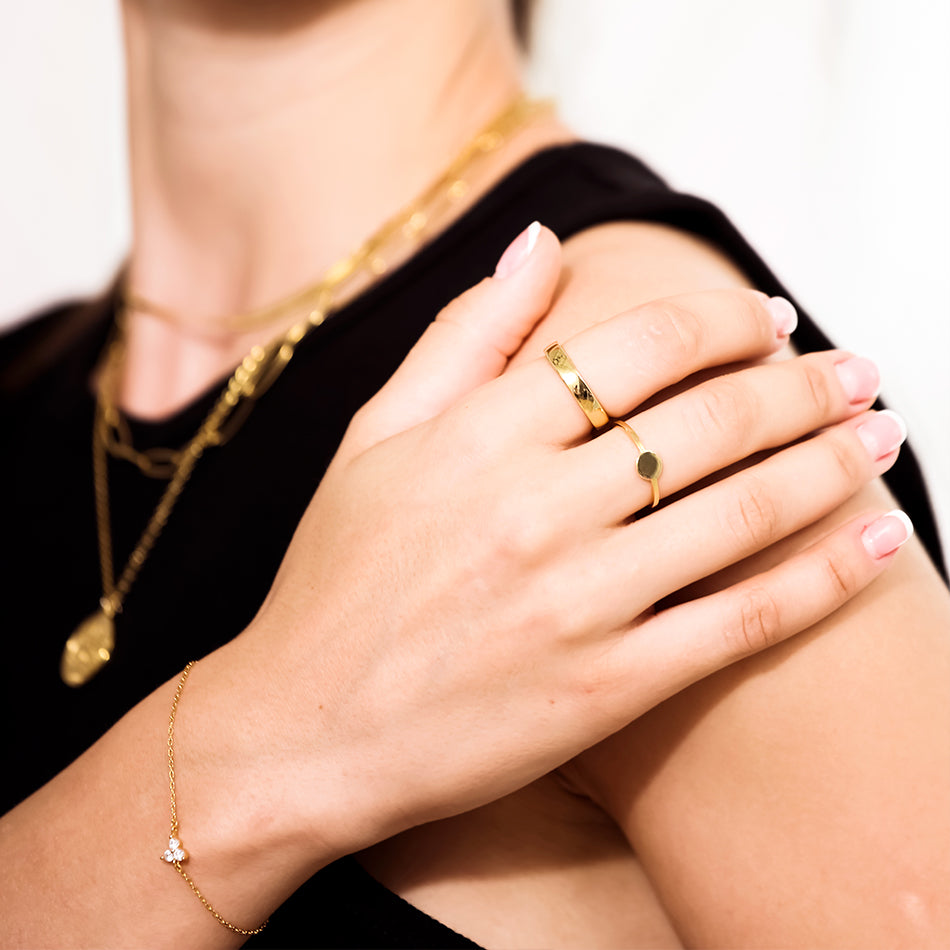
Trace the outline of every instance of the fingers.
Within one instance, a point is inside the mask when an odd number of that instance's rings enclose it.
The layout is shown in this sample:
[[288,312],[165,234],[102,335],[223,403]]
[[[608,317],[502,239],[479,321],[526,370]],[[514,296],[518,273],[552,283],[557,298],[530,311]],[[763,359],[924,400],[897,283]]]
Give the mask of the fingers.
[[[610,416],[625,417],[651,396],[702,369],[762,357],[775,351],[794,327],[794,313],[786,301],[767,298],[757,291],[731,290],[686,295],[649,303],[590,328],[565,343],[565,349]],[[568,445],[591,434],[591,424],[549,362],[543,358],[512,373],[497,387],[494,396],[503,407],[519,406],[518,415],[511,415],[512,438],[522,439],[528,431],[541,434],[551,444]]]
[[870,514],[849,522],[809,548],[764,573],[716,593],[663,611],[625,636],[612,660],[619,668],[638,671],[635,678],[664,683],[664,693],[657,702],[725,666],[778,643],[818,623],[856,595],[887,568],[898,548],[910,538],[914,529],[906,515],[899,511],[881,515]]
[[554,233],[535,222],[523,231],[502,255],[493,277],[487,278],[445,306],[386,385],[355,417],[341,451],[350,457],[389,437],[434,417],[483,383],[501,374],[511,357],[549,307],[560,273],[560,245]]
[[866,413],[833,427],[808,440],[785,449],[759,463],[676,501],[671,506],[620,530],[613,555],[631,564],[646,551],[651,552],[651,571],[643,573],[643,586],[650,602],[658,601],[672,592],[747,557],[823,517],[850,497],[867,481],[890,468],[907,433],[899,417],[889,411]]
[[[663,498],[758,452],[790,443],[812,432],[845,419],[870,406],[878,391],[879,377],[876,367],[868,360],[840,352],[826,352],[750,368],[707,381],[654,406],[629,420],[645,447],[657,453],[664,460],[659,485]],[[584,480],[589,489],[580,503],[611,519],[622,520],[652,502],[652,485],[636,475],[637,449],[622,430],[612,427],[596,438],[567,452],[570,477]]]

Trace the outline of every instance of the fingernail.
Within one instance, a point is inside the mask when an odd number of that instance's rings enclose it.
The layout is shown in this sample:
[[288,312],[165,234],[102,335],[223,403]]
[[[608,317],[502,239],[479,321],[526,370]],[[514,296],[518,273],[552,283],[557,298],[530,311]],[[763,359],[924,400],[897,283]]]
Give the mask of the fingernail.
[[861,357],[852,357],[834,365],[835,369],[844,390],[850,402],[856,404],[865,403],[873,400],[878,395],[880,387],[880,375],[877,367],[871,360]]
[[798,324],[798,317],[795,308],[787,299],[780,297],[771,297],[765,303],[773,318],[778,336],[783,337],[789,336],[796,328]]
[[874,558],[879,559],[895,551],[913,536],[914,531],[913,524],[910,519],[903,511],[895,509],[865,527],[862,533],[862,541],[869,554]]
[[499,260],[493,276],[498,279],[503,279],[508,277],[512,274],[521,266],[531,253],[537,242],[541,227],[540,222],[534,221],[512,241]]
[[863,423],[857,427],[857,433],[873,461],[878,460],[892,453],[906,440],[907,434],[906,424],[898,414],[890,410],[883,410],[873,414]]

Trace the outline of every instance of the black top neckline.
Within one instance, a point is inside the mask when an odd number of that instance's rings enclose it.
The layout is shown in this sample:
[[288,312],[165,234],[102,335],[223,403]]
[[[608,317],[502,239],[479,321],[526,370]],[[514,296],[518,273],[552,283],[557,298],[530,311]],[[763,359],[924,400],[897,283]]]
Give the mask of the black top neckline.
[[[506,172],[473,203],[417,249],[414,253],[339,308],[321,325],[310,330],[297,345],[294,360],[315,347],[319,347],[342,326],[359,319],[379,306],[380,302],[440,263],[465,240],[473,226],[490,214],[493,207],[513,200],[520,189],[530,185],[535,176],[559,164],[568,156],[582,165],[592,156],[602,157],[609,152],[625,163],[637,160],[612,147],[585,142],[571,142],[546,146]],[[160,419],[149,419],[125,412],[123,416],[138,447],[148,447],[181,441],[193,434],[216,402],[230,377],[230,373],[220,377],[186,403]],[[119,284],[116,280],[102,303],[102,312],[99,323],[100,352],[110,333],[119,299]],[[652,172],[641,166],[645,173],[655,178]],[[511,241],[517,236],[517,232],[510,235]],[[532,221],[524,221],[526,228]]]

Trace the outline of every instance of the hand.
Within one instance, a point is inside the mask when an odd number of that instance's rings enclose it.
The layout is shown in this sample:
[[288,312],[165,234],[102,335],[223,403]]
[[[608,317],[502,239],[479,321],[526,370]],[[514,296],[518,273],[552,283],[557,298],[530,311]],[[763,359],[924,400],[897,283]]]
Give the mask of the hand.
[[[241,732],[219,738],[217,757],[251,773],[262,799],[309,841],[318,838],[336,854],[355,850],[414,824],[457,813],[502,796],[561,764],[691,682],[815,623],[857,592],[886,567],[903,527],[901,519],[869,513],[760,577],[654,614],[653,605],[681,587],[738,561],[818,519],[892,464],[903,434],[891,414],[865,412],[873,397],[868,365],[835,351],[736,371],[655,403],[630,419],[647,446],[664,456],[663,507],[631,522],[631,516],[649,506],[652,488],[634,474],[635,451],[624,432],[612,426],[597,435],[551,367],[542,359],[494,379],[550,302],[558,277],[558,244],[543,230],[533,251],[509,277],[486,280],[446,308],[388,385],[360,412],[297,531],[265,606],[249,629],[193,672],[189,703],[241,708]],[[566,347],[612,416],[626,418],[644,403],[697,371],[767,356],[785,340],[788,305],[746,290],[692,295],[638,307],[566,341]],[[756,452],[789,445],[765,459],[679,499],[674,494]]]

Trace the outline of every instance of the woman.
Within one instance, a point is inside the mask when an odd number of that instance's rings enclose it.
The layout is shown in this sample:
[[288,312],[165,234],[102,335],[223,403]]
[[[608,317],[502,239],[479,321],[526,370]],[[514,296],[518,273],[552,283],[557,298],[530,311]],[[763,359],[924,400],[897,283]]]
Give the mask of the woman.
[[[881,580],[837,614],[831,610],[882,571],[906,533],[882,487],[856,488],[891,465],[903,434],[889,415],[865,415],[878,382],[868,364],[837,353],[755,370],[669,397],[690,374],[770,355],[793,326],[787,308],[738,289],[753,281],[777,294],[773,279],[719,222],[717,236],[749,275],[713,245],[682,230],[710,213],[674,196],[630,161],[575,145],[553,118],[523,116],[425,208],[432,221],[400,220],[438,238],[358,299],[317,300],[307,332],[261,381],[254,350],[300,317],[268,306],[333,264],[420,191],[518,93],[517,54],[503,3],[286,3],[274,8],[138,1],[126,3],[135,231],[121,345],[108,345],[113,302],[54,316],[13,345],[33,358],[12,402],[27,458],[16,497],[40,500],[9,582],[44,619],[15,708],[60,712],[51,728],[18,733],[15,759],[30,762],[26,800],[0,824],[10,863],[3,889],[13,943],[241,943],[157,857],[155,830],[168,832],[169,790],[191,858],[179,863],[220,916],[247,932],[304,884],[257,940],[330,944],[494,945],[936,944],[947,934],[945,860],[947,752],[931,725],[946,713],[947,593],[915,540]],[[590,440],[590,425],[539,352],[562,339],[612,416],[627,417],[660,391],[667,398],[636,416],[638,436],[664,456],[663,510],[619,530],[630,514],[652,504],[651,487],[616,462],[634,449],[619,427]],[[246,418],[234,414],[206,446],[148,545],[142,531],[171,483],[138,469],[170,462],[154,452],[132,466],[121,455],[193,441],[215,407],[221,381],[247,353],[265,393]],[[115,622],[115,654],[101,670],[84,668],[72,692],[40,672],[57,666],[63,642],[101,595]],[[547,230],[527,229],[488,280],[448,308],[400,372],[357,419],[326,469],[352,414],[391,373],[436,310],[481,275],[537,204],[550,211],[567,242],[561,285],[557,243]],[[829,432],[685,498],[675,495],[731,463],[830,426]],[[813,632],[656,705],[709,669],[815,622]],[[357,289],[413,250],[399,238],[358,259]],[[88,461],[92,408],[78,397],[97,363],[98,438],[107,478]],[[114,584],[92,557],[97,541],[111,548]],[[633,305],[674,294],[678,300],[604,321]],[[722,630],[734,640],[713,649],[695,631]],[[60,769],[134,705],[98,745]],[[183,686],[181,667],[205,655]],[[914,638],[895,634],[895,611]]]

